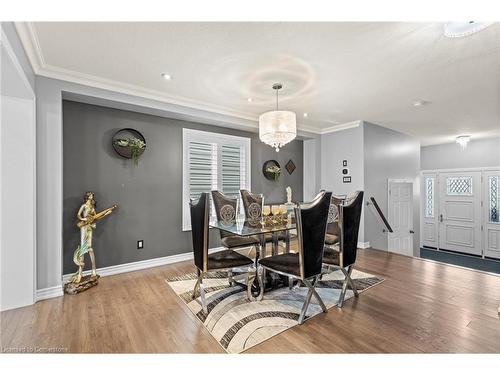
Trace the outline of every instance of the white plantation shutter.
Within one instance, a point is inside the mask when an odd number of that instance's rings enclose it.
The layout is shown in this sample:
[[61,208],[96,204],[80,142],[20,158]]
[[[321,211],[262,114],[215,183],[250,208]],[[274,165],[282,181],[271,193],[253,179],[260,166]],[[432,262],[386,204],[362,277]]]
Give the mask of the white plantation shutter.
[[193,130],[189,129],[183,129],[183,220],[183,230],[190,230],[189,199],[198,199],[201,193],[213,190],[219,190],[230,196],[239,196],[239,189],[250,189],[250,139],[246,138]]
[[188,166],[189,176],[189,198],[198,199],[198,198],[202,192],[211,191],[217,184],[217,145],[213,143],[189,142],[189,162]]
[[222,144],[221,148],[222,178],[221,190],[225,195],[234,196],[239,196],[239,189],[246,186],[245,177],[245,163],[244,150],[242,150],[240,146]]

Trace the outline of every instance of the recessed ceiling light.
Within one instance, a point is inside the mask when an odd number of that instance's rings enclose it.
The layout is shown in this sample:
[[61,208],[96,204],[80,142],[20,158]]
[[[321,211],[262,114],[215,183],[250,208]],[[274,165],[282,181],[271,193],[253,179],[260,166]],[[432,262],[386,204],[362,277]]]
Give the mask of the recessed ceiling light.
[[303,113],[303,117],[306,118],[308,117],[308,113]]
[[172,77],[170,74],[166,73],[162,73],[161,76],[164,79],[169,81],[173,78]]
[[462,150],[466,150],[464,149],[468,146],[467,145],[471,139],[471,136],[469,135],[462,135],[457,137],[456,138],[456,143],[457,143],[461,146]]
[[412,101],[414,102],[412,103],[414,107],[418,107],[428,104],[428,102],[424,100],[414,100],[416,101]]
[[451,38],[464,37],[478,32],[490,26],[494,22],[482,22],[471,21],[467,22],[449,22],[444,25],[444,35]]
[[254,99],[250,97],[248,98],[247,99],[248,102],[252,102],[253,100]]

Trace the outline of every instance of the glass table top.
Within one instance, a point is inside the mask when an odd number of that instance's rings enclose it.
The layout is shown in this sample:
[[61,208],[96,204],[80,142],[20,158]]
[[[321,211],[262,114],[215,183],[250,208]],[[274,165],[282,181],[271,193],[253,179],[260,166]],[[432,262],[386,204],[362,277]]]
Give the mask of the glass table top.
[[222,230],[235,235],[244,236],[258,235],[263,234],[296,229],[295,217],[292,215],[286,219],[280,220],[274,220],[270,219],[266,220],[254,220],[256,221],[246,220],[243,217],[229,222],[219,221],[214,217],[211,217],[210,222],[210,227]]

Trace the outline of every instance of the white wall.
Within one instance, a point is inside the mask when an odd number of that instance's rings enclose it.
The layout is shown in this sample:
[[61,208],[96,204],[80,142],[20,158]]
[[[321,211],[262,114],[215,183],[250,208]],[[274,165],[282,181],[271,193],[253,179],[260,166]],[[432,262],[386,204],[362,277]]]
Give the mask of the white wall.
[[1,110],[0,123],[0,213],[0,263],[1,269],[0,286],[0,310],[6,310],[32,304],[35,297],[35,285],[36,227],[35,217],[36,203],[35,168],[35,98],[30,84],[2,27],[1,42],[1,95],[0,106]]
[[474,168],[500,166],[500,137],[487,138],[476,140],[472,139],[464,151],[458,144],[454,143],[445,144],[421,147],[421,170],[443,169],[464,168]]

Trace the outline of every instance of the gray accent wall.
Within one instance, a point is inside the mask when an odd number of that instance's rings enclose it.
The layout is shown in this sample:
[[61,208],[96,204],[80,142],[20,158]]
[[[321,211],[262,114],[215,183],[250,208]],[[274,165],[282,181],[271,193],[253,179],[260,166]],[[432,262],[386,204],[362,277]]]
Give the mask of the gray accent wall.
[[472,139],[465,150],[461,150],[461,147],[457,143],[452,143],[428,146],[421,148],[421,170],[464,168],[495,167],[500,165],[500,137],[487,138],[476,140]]
[[[408,179],[413,181],[413,228],[415,232],[413,239],[414,255],[418,256],[420,237],[419,233],[420,221],[420,207],[419,203],[420,195],[420,145],[417,139],[408,135],[379,126],[365,121],[363,125],[364,137],[364,165],[365,203],[373,196],[376,200],[385,216],[388,217],[388,179]],[[365,232],[365,241],[370,242],[370,247],[383,250],[388,250],[388,240],[387,233],[382,233],[383,225],[371,207],[365,206],[364,214]]]
[[[83,192],[90,190],[96,193],[98,209],[102,209],[115,203],[120,206],[113,214],[97,224],[94,243],[98,267],[103,267],[178,254],[192,251],[190,232],[182,232],[182,129],[186,128],[251,137],[251,175],[252,191],[264,194],[267,202],[282,202],[286,200],[285,187],[292,186],[293,199],[300,201],[303,197],[303,142],[299,140],[294,141],[276,153],[272,148],[261,143],[257,134],[253,133],[127,111],[68,101],[63,102],[63,274],[72,273],[76,268],[72,261],[73,253],[79,242],[79,232],[76,226],[76,213],[82,201]],[[147,142],[147,149],[140,158],[138,167],[134,167],[130,160],[125,160],[116,155],[111,145],[111,138],[116,130],[127,127],[137,129],[143,134]],[[267,181],[262,174],[262,164],[269,159],[277,159],[284,169],[279,182]],[[291,158],[297,167],[292,176],[285,171],[284,166]],[[219,246],[217,231],[211,231],[210,247]],[[135,242],[140,239],[144,241],[144,249],[137,251]]]

